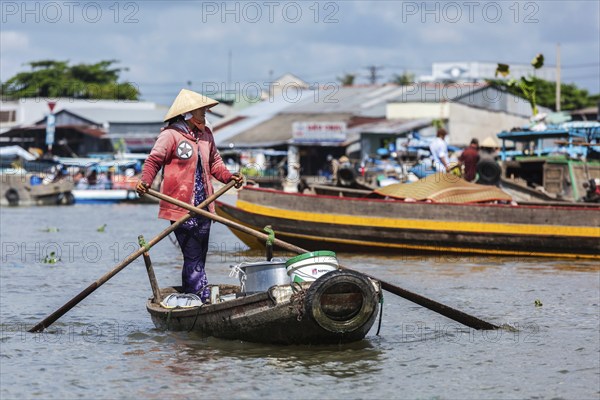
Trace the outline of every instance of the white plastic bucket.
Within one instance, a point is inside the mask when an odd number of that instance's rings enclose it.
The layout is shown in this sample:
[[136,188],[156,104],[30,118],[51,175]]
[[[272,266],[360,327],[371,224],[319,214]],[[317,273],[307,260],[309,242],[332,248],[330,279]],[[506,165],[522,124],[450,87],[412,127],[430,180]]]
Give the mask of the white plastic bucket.
[[338,269],[339,264],[335,253],[331,251],[314,251],[316,252],[305,253],[290,259],[286,263],[287,274],[289,275],[292,282],[305,282],[314,281],[324,274]]

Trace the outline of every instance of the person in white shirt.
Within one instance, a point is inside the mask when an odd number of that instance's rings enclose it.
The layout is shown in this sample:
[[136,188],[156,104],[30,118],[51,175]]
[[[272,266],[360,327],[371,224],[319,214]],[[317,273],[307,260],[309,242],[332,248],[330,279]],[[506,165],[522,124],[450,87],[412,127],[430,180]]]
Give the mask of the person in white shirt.
[[450,167],[449,163],[448,150],[447,145],[444,139],[447,134],[446,130],[440,127],[437,132],[436,138],[431,142],[430,147],[430,151],[432,155],[433,159],[433,166],[437,172],[448,172]]

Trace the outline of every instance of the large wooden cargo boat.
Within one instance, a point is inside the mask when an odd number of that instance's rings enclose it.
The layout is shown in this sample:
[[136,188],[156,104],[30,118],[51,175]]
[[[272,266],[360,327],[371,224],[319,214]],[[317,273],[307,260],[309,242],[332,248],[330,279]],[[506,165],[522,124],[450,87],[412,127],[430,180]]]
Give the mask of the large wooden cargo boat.
[[[394,200],[291,193],[249,187],[239,192],[235,207],[218,201],[216,213],[258,230],[270,224],[280,239],[311,250],[325,247],[335,251],[413,253],[460,253],[490,255],[563,257],[600,259],[600,207],[596,204],[562,205],[456,204],[443,203],[407,202]],[[250,248],[259,248],[263,246],[258,240],[234,230],[235,234]]]

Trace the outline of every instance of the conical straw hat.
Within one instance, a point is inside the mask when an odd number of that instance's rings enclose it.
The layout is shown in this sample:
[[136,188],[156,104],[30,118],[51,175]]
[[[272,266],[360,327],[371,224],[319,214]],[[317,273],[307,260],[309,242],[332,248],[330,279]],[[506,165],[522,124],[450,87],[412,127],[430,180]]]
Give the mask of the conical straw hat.
[[163,120],[167,121],[177,116],[196,109],[206,107],[212,107],[220,103],[219,102],[206,96],[200,94],[186,89],[182,89],[174,101]]
[[490,136],[488,136],[480,143],[480,147],[491,148],[496,148],[498,147],[498,143]]

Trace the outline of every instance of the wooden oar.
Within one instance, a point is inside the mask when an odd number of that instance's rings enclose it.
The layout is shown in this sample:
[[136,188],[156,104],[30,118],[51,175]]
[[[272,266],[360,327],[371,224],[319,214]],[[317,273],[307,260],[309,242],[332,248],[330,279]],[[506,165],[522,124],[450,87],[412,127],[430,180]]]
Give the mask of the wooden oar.
[[[140,256],[142,255],[190,218],[195,215],[195,211],[186,215],[172,224],[158,235],[149,241],[146,245],[130,255],[118,265],[94,282],[65,304],[29,330],[29,332],[35,332],[42,331],[49,326],[102,285],[123,269]],[[231,181],[207,199],[198,206],[199,209],[205,207],[214,201],[234,186],[236,182]]]
[[[480,330],[490,330],[497,329],[500,327],[433,300],[412,292],[390,283],[381,280],[363,272],[359,272],[364,275],[380,282],[383,289],[445,316],[453,320],[472,328]],[[256,237],[264,241],[268,239],[268,235],[225,218],[211,213],[175,199],[153,190],[149,190],[148,193],[153,196],[203,216],[224,224],[229,227]],[[309,252],[302,248],[276,238],[272,241],[275,245],[286,250],[300,254]],[[350,268],[339,266],[344,269],[351,270]]]

